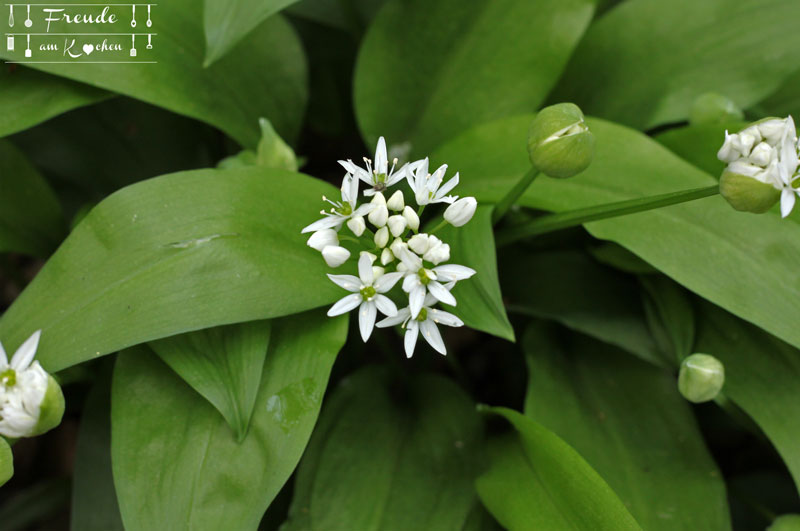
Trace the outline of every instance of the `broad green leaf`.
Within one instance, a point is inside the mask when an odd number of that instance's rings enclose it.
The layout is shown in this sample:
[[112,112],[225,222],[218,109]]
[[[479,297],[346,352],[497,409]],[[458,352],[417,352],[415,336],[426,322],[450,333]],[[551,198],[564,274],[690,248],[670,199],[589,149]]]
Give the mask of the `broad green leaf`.
[[640,278],[645,315],[650,326],[650,331],[659,346],[659,351],[666,354],[669,365],[675,367],[686,357],[693,353],[693,349],[695,337],[695,324],[693,308],[687,295],[682,288],[669,279],[661,275],[652,275]]
[[0,68],[0,138],[33,126],[70,110],[97,102],[110,97],[111,94],[91,86],[78,83],[23,67],[17,67],[12,69]]
[[6,140],[0,140],[0,252],[12,251],[44,257],[53,251],[65,233],[65,224],[62,216],[60,204],[47,183],[19,150]]
[[782,117],[789,115],[796,116],[800,111],[800,70],[797,70],[785,80],[782,86],[767,98],[754,106],[753,111],[761,115],[768,116],[772,115]]
[[364,39],[357,64],[354,85],[354,95],[359,126],[368,144],[373,144],[380,135],[404,152],[424,156],[433,148],[472,125],[501,117],[534,110],[542,103],[560,75],[572,51],[592,17],[595,3],[590,0],[544,0],[533,2],[526,0],[445,0],[432,3],[426,0],[391,0],[378,14]]
[[601,242],[599,245],[589,248],[591,255],[599,262],[624,272],[642,275],[646,275],[658,273],[658,270],[654,268],[649,264],[623,247],[612,242]]
[[644,311],[636,282],[629,277],[597,263],[580,251],[567,250],[535,253],[520,251],[512,251],[501,253],[501,270],[504,289],[511,309],[537,317],[554,320],[568,327],[624,349],[651,363],[661,366],[669,366],[668,359],[659,351],[651,336],[644,318]]
[[797,444],[800,439],[800,391],[797,384],[800,379],[800,351],[757,328],[706,302],[702,302],[698,308],[698,318],[696,351],[711,354],[719,359],[725,365],[725,382],[722,393],[739,406],[754,420],[767,436],[780,454],[800,491],[800,451]]
[[8,443],[4,438],[0,437],[0,486],[6,483],[12,477],[14,472],[13,463],[13,455],[10,447]]
[[123,527],[113,481],[111,457],[111,384],[110,371],[107,372],[94,384],[87,397],[81,416],[76,448],[72,490],[72,502],[70,514],[70,528],[79,531],[123,531]]
[[451,245],[451,257],[449,263],[465,265],[476,270],[476,274],[468,280],[460,282],[452,289],[458,303],[456,307],[452,307],[452,312],[460,317],[466,325],[513,342],[516,337],[506,314],[498,278],[496,253],[491,218],[493,207],[479,206],[472,220],[462,227],[446,226],[436,235]]
[[563,529],[595,531],[641,530],[639,526],[614,492],[598,473],[569,445],[548,429],[515,411],[504,408],[490,408],[490,412],[506,418],[516,430],[515,434],[490,440],[490,465],[485,474],[478,478],[476,485],[483,504],[506,529],[525,530]]
[[[795,345],[800,347],[800,328],[796,327],[797,300],[800,295],[800,283],[789,280],[795,278],[800,257],[800,247],[794,244],[800,237],[800,229],[795,215],[783,221],[777,212],[755,215],[737,212],[722,198],[717,196],[647,212],[586,224],[587,230],[596,237],[617,242],[690,290]],[[562,211],[712,185],[717,181],[641,133],[599,119],[589,119],[588,123],[597,139],[594,161],[585,172],[569,180],[538,178],[520,200],[523,205],[547,210]],[[437,151],[434,164],[446,160],[461,173],[460,194],[476,196],[479,201],[496,202],[530,167],[524,143],[532,116],[524,115],[476,127]]]
[[271,321],[263,320],[210,328],[169,337],[150,343],[150,348],[186,382],[218,409],[236,435],[237,441],[241,441],[247,433],[261,380],[271,329]]
[[678,393],[674,375],[639,361],[612,347],[575,334],[559,340],[554,329],[534,324],[524,334],[523,346],[529,366],[529,382],[524,414],[553,431],[579,452],[608,483],[643,528],[648,530],[703,529],[725,530],[730,528],[724,481],[705,445],[689,404]]
[[186,384],[145,346],[139,346],[121,353],[115,368],[112,392],[112,464],[122,517],[126,530],[181,529],[209,530],[230,529],[256,529],[269,504],[292,473],[304,450],[316,420],[333,362],[346,337],[347,322],[346,318],[330,319],[321,312],[298,314],[275,323],[250,431],[242,442],[238,443],[226,422],[214,407]]
[[744,122],[730,122],[724,124],[692,125],[671,129],[656,136],[656,140],[684,159],[692,163],[700,169],[713,176],[719,178],[726,164],[722,162],[716,156],[724,141],[726,130],[732,133],[740,131],[748,124]]
[[[284,138],[294,140],[299,132],[307,97],[305,60],[300,43],[293,30],[282,17],[272,17],[244,40],[227,56],[208,68],[203,68],[204,35],[197,2],[190,0],[171,0],[154,6],[152,49],[147,51],[144,36],[138,39],[138,57],[129,57],[130,35],[124,37],[122,51],[95,52],[102,55],[84,56],[67,64],[31,64],[34,68],[138,99],[208,123],[222,130],[245,147],[254,147],[259,138],[258,117],[267,117]],[[15,52],[0,50],[0,56],[8,60],[25,61],[24,50],[19,47]],[[51,23],[49,32],[75,32],[74,28],[64,22]],[[155,61],[155,64],[100,64],[98,61]],[[130,20],[130,9],[126,7],[111,9],[124,21]],[[37,53],[33,60],[46,61],[48,56]],[[111,35],[110,44],[121,42]],[[78,38],[78,47],[88,41]],[[62,52],[57,52],[58,59],[63,61]]]
[[587,113],[617,121],[636,128],[647,129],[657,125],[686,119],[694,99],[706,92],[716,92],[726,95],[742,108],[747,108],[776,90],[800,65],[796,52],[800,44],[800,35],[795,30],[795,22],[800,16],[800,4],[780,0],[670,0],[630,0],[613,9],[592,25],[576,50],[554,94],[554,101],[574,101]]
[[324,182],[281,170],[245,168],[236,170],[203,170],[179,173],[148,180],[120,190],[95,207],[66,240],[0,320],[0,335],[10,348],[15,348],[36,329],[43,329],[38,358],[50,372],[136,344],[202,328],[287,315],[330,303],[341,297],[341,290],[324,276],[329,270],[317,252],[307,247],[300,229],[317,218],[321,194],[335,195],[336,191]]
[[341,531],[360,530],[462,529],[476,499],[472,482],[480,467],[483,435],[482,424],[470,398],[451,381],[440,376],[424,375],[410,379],[393,375],[387,368],[366,368],[344,381],[327,402],[322,417],[300,467],[286,531],[312,530]]
[[298,0],[237,0],[233,1],[215,0],[203,0],[203,15],[206,42],[205,61],[204,65],[207,67],[228,53],[243,39],[260,24],[271,16]]

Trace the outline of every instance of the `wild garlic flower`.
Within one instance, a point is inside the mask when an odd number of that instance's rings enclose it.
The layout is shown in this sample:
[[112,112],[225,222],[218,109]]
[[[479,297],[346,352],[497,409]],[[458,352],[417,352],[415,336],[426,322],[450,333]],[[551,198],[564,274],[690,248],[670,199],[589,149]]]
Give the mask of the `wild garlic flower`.
[[364,195],[371,196],[378,192],[382,192],[391,186],[403,180],[413,166],[407,163],[402,166],[399,170],[395,171],[398,160],[395,158],[392,162],[391,168],[389,168],[385,139],[381,136],[378,141],[376,149],[374,162],[366,157],[363,159],[365,163],[366,168],[359,167],[350,160],[338,160],[339,164],[350,174],[368,184],[372,188],[364,190]]
[[348,312],[359,306],[359,327],[362,339],[366,342],[372,333],[378,310],[389,317],[397,315],[397,308],[391,300],[383,294],[390,290],[402,276],[402,273],[387,273],[375,278],[372,264],[374,260],[369,254],[365,253],[360,256],[358,264],[359,276],[347,275],[327,275],[334,283],[353,293],[337,301],[329,310],[327,315],[332,317]]
[[795,187],[796,176],[798,165],[798,141],[793,118],[790,116],[784,119],[768,119],[757,122],[734,134],[725,133],[725,140],[717,155],[720,160],[728,164],[720,180],[720,192],[735,209],[759,213],[769,210],[780,199],[782,217],[788,216],[794,206],[798,191]]
[[432,174],[428,173],[429,165],[428,159],[424,158],[416,167],[413,174],[409,174],[408,180],[409,184],[414,192],[416,200],[419,206],[435,203],[453,203],[459,197],[447,195],[459,183],[459,175],[458,173],[445,184],[442,187],[442,182],[448,166],[445,164],[441,166]]
[[28,437],[44,433],[59,423],[64,411],[64,400],[59,386],[40,365],[34,358],[37,349],[41,331],[36,331],[21,345],[9,362],[4,349],[0,343],[0,435],[10,438]]
[[424,303],[416,318],[412,318],[410,306],[399,310],[395,316],[386,318],[376,324],[379,329],[400,324],[405,329],[404,346],[407,358],[411,358],[414,352],[419,333],[421,332],[424,339],[438,352],[444,355],[446,354],[446,348],[440,333],[436,325],[440,324],[452,327],[461,327],[464,323],[459,318],[447,312],[432,307],[439,301],[429,293],[424,299]]
[[[450,292],[456,282],[470,278],[476,272],[468,267],[449,263],[451,246],[432,233],[418,233],[421,224],[420,217],[426,205],[444,203],[452,205],[445,211],[445,220],[455,227],[461,227],[474,215],[477,204],[474,198],[466,198],[453,205],[458,198],[449,194],[459,182],[459,174],[442,185],[448,165],[443,165],[431,175],[428,171],[428,158],[408,163],[395,173],[396,161],[388,168],[385,140],[381,136],[376,150],[374,166],[368,158],[366,170],[348,161],[338,161],[348,172],[342,183],[342,202],[327,201],[334,206],[324,217],[301,231],[313,233],[306,244],[320,252],[329,266],[338,267],[351,262],[352,253],[358,254],[358,275],[327,275],[333,282],[351,293],[335,303],[328,311],[329,316],[340,315],[358,308],[360,334],[365,343],[373,332],[378,312],[388,317],[381,321],[380,327],[402,324],[405,329],[405,347],[408,358],[413,354],[417,338],[420,333],[433,348],[443,354],[447,352],[436,324],[461,327],[463,323],[457,316],[433,307],[440,302],[453,306],[457,305],[456,299]],[[416,207],[405,203],[412,195],[397,190],[386,199],[385,189],[404,180],[411,186]],[[395,290],[394,298],[404,297],[408,304],[399,313],[389,294],[402,278],[401,289]],[[358,188],[359,179],[372,187],[363,193],[370,198],[368,203],[359,205]],[[341,232],[345,224],[353,236]],[[434,232],[445,223],[438,223]],[[367,220],[374,229],[367,228]]]

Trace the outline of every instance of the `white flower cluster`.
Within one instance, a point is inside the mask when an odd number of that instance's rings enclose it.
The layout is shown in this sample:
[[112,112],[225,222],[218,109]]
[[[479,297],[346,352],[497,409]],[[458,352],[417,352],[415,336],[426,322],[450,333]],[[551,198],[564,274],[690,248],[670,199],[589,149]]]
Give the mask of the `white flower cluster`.
[[33,361],[39,341],[40,331],[37,331],[19,347],[9,363],[4,349],[0,343],[0,435],[11,438],[17,438],[32,435],[39,421],[41,406],[44,400],[48,385],[48,375],[37,361]]
[[[476,271],[463,265],[446,264],[450,258],[450,246],[432,234],[419,233],[420,216],[427,205],[439,203],[448,204],[443,216],[446,223],[460,228],[471,219],[477,207],[476,198],[449,195],[459,181],[458,173],[443,185],[447,164],[430,174],[428,158],[405,164],[397,170],[397,158],[389,168],[385,141],[382,136],[378,141],[374,162],[365,157],[365,169],[348,160],[339,162],[346,171],[341,188],[342,201],[334,201],[322,196],[332,207],[327,211],[322,210],[323,218],[305,227],[302,233],[313,232],[307,244],[320,252],[328,265],[335,268],[345,263],[351,256],[351,251],[339,243],[341,239],[361,247],[357,264],[358,275],[327,275],[333,282],[351,293],[334,304],[328,312],[329,317],[339,315],[358,307],[360,333],[363,340],[367,341],[376,325],[377,311],[387,316],[376,326],[387,327],[401,324],[405,331],[405,350],[408,357],[412,357],[419,333],[438,352],[445,354],[446,349],[436,324],[460,327],[464,322],[447,312],[433,307],[440,302],[455,306],[457,301],[450,292],[456,282],[470,278]],[[388,188],[405,180],[409,185],[418,209],[406,205],[403,191],[397,190],[387,200],[384,194]],[[408,306],[398,311],[394,302],[386,295],[402,278],[401,289],[408,298]],[[358,205],[360,180],[369,185],[363,195],[372,199],[367,203]],[[351,234],[340,233],[345,225]],[[375,229],[367,228],[367,222]]]
[[784,119],[771,119],[756,123],[735,134],[726,134],[724,143],[717,155],[721,161],[728,163],[727,171],[757,180],[772,186],[781,192],[781,212],[783,217],[788,216],[795,204],[796,194],[800,193],[793,185],[798,178],[797,171],[799,159],[798,154],[799,146],[794,122],[791,115]]

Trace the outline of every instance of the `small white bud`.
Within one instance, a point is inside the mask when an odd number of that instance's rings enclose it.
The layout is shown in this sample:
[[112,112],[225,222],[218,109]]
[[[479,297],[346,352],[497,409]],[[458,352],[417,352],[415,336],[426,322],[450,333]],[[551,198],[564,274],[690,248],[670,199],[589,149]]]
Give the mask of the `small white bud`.
[[411,230],[416,231],[419,229],[420,221],[418,215],[411,207],[407,206],[403,210],[402,214],[406,221],[408,226]]
[[750,133],[750,130],[757,128],[763,138],[769,143],[775,145],[781,140],[786,126],[786,121],[783,119],[771,119],[758,124],[757,126],[752,126],[744,130]]
[[368,251],[362,251],[359,253],[359,257],[367,256],[369,258],[370,262],[370,263],[374,263],[377,259],[376,255]]
[[401,262],[399,262],[396,268],[397,272],[405,272],[407,271],[407,267],[405,263]]
[[762,142],[754,147],[750,155],[750,161],[754,164],[758,166],[766,167],[769,163],[775,150],[766,143]]
[[725,142],[716,155],[720,161],[730,163],[735,161],[740,158],[740,153],[734,148],[734,139],[735,135],[728,134],[726,130]]
[[395,257],[401,257],[404,250],[408,249],[408,244],[400,238],[396,238],[390,246],[390,250]]
[[334,268],[338,267],[348,260],[350,256],[350,251],[340,246],[335,246],[331,245],[322,249],[322,256],[328,266]]
[[366,228],[366,224],[362,215],[350,218],[347,222],[347,226],[353,233],[355,235],[360,237],[364,232]]
[[394,215],[388,218],[387,223],[392,236],[397,237],[402,235],[406,229],[407,223],[405,219],[402,215]]
[[384,195],[380,192],[376,192],[373,197],[371,201],[371,204],[375,205],[376,207],[381,206],[382,206],[386,207],[387,205]]
[[383,267],[379,266],[374,266],[372,267],[373,275],[373,279],[376,280],[385,274],[385,270]]
[[389,237],[389,233],[388,229],[385,225],[377,231],[374,238],[374,241],[377,247],[381,248],[385,247],[388,243]]
[[438,244],[434,245],[423,255],[423,259],[437,265],[450,259],[450,248],[448,244],[439,242]]
[[429,237],[426,233],[421,233],[413,236],[408,240],[408,247],[417,254],[422,255],[430,249]]
[[477,208],[477,200],[473,197],[466,197],[456,201],[449,206],[448,206],[443,215],[445,220],[452,225],[456,227],[461,227],[471,220]]
[[384,248],[381,254],[381,264],[385,266],[386,265],[392,262],[395,258],[392,252],[389,248]]
[[385,200],[380,192],[379,192],[374,195],[375,198],[380,197],[380,201],[372,200],[372,204],[376,205],[368,215],[368,219],[374,226],[379,228],[385,226],[388,219],[388,211]]
[[314,232],[307,241],[307,245],[318,251],[320,251],[327,246],[336,246],[339,244],[337,232],[332,229],[325,229]]
[[743,156],[748,156],[757,139],[757,137],[746,130],[739,133],[736,138],[733,139],[733,144],[736,149],[741,152]]
[[398,189],[390,198],[387,202],[387,207],[392,210],[398,212],[403,210],[405,205],[404,200],[403,193]]

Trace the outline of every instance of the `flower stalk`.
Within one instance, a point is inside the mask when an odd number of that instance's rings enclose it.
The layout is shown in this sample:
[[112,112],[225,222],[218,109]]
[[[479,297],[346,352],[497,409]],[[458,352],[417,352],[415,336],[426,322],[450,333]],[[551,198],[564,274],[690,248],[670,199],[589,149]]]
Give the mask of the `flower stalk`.
[[532,167],[498,203],[496,203],[492,216],[492,224],[496,225],[500,222],[511,207],[519,199],[540,173],[538,169]]

